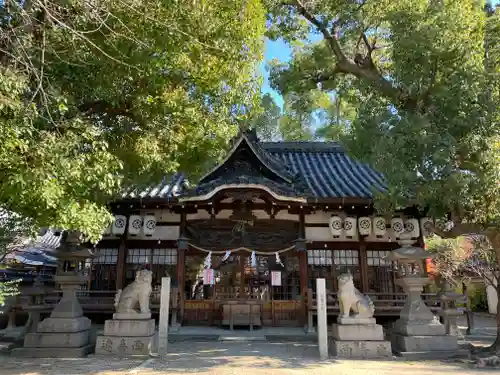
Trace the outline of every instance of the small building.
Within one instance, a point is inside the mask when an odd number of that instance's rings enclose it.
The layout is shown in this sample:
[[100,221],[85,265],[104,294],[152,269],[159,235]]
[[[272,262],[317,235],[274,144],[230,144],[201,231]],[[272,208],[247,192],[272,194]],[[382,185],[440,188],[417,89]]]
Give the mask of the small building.
[[233,140],[233,146],[223,161],[202,177],[196,186],[191,187],[180,173],[148,188],[128,192],[110,205],[116,221],[97,246],[99,255],[92,260],[89,296],[107,296],[107,303],[93,304],[95,311],[105,307],[111,313],[113,292],[133,281],[135,271],[139,266],[148,265],[154,274],[154,289],[158,289],[163,276],[170,275],[178,293],[179,319],[184,324],[219,324],[222,320],[221,304],[239,300],[260,301],[263,325],[298,325],[304,322],[317,277],[326,278],[327,288],[333,294],[337,289],[336,278],[340,273],[351,272],[357,289],[388,305],[375,314],[399,315],[395,300],[403,298],[395,286],[393,267],[382,258],[398,246],[397,238],[405,230],[422,244],[420,226],[425,227],[425,219],[420,217],[418,211],[411,208],[392,218],[376,216],[373,206],[374,193],[387,191],[383,177],[367,165],[351,159],[337,143],[313,142],[260,142],[254,131],[245,131]]

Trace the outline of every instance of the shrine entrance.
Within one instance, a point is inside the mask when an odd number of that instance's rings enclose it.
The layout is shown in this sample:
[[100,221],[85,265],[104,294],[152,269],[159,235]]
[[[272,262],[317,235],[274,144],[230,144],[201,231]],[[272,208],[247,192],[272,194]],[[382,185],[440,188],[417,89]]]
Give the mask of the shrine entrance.
[[245,311],[252,316],[252,323],[255,327],[264,326],[297,326],[303,315],[303,301],[300,291],[300,269],[298,253],[293,249],[280,254],[277,258],[275,253],[255,255],[255,264],[252,265],[251,252],[242,250],[230,255],[225,259],[224,255],[212,255],[210,260],[211,268],[206,268],[208,254],[194,251],[185,257],[185,278],[183,294],[183,324],[192,325],[205,325],[230,326],[231,314],[238,314],[240,318],[233,321],[234,325],[245,325]]

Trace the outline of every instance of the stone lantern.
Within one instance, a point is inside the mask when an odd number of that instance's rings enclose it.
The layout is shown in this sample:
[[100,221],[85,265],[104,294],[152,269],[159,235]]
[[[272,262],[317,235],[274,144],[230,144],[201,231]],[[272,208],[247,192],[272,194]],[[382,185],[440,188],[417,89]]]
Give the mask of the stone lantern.
[[63,293],[62,297],[51,313],[50,317],[39,323],[35,332],[26,333],[23,348],[14,349],[11,355],[26,357],[81,357],[87,355],[93,347],[89,342],[89,334],[91,326],[91,321],[83,315],[82,308],[77,298],[76,293],[79,288],[88,281],[90,275],[85,275],[84,264],[86,260],[95,256],[91,250],[80,245],[81,235],[75,232],[69,232],[63,239],[60,247],[56,250],[55,254],[58,259],[58,269],[54,281],[59,284]]
[[[396,280],[396,284],[402,287],[407,295],[407,299],[398,319],[393,325],[390,333],[390,337],[394,349],[403,353],[425,352],[434,357],[448,356],[458,348],[457,338],[446,335],[445,326],[441,324],[421,298],[423,287],[431,281],[423,274],[421,265],[425,258],[429,258],[430,254],[420,247],[412,246],[416,241],[404,236],[398,242],[401,247],[391,252],[384,260],[391,261],[397,261],[401,271],[401,277]],[[420,265],[417,269],[416,265]]]
[[463,336],[457,324],[457,318],[463,314],[463,310],[457,308],[457,303],[464,303],[467,298],[463,295],[455,292],[449,282],[445,280],[443,280],[441,291],[440,290],[439,295],[441,302],[441,309],[440,314],[443,320],[444,326],[445,324],[446,334],[463,338]]

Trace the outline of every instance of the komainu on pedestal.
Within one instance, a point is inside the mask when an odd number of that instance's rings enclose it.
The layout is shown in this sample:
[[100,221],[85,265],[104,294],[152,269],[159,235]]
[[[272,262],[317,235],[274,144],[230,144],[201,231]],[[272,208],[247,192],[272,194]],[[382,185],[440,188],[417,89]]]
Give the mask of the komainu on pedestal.
[[338,297],[340,308],[340,314],[338,318],[338,324],[332,324],[331,348],[333,356],[341,358],[367,358],[371,359],[380,358],[392,358],[391,343],[384,340],[384,335],[382,326],[377,324],[373,317],[375,310],[374,305],[370,298],[364,295],[357,290],[354,285],[351,273],[345,273],[338,276]]
[[[104,335],[97,338],[96,347],[96,354],[131,355],[142,355],[146,356],[150,354],[153,348],[155,329],[155,321],[151,318],[151,314],[149,306],[150,297],[152,290],[151,284],[152,280],[152,272],[147,269],[142,269],[137,271],[135,281],[130,284],[124,289],[118,291],[115,297],[115,312],[113,315],[113,319],[105,321]],[[136,305],[139,305],[140,311],[136,310]]]

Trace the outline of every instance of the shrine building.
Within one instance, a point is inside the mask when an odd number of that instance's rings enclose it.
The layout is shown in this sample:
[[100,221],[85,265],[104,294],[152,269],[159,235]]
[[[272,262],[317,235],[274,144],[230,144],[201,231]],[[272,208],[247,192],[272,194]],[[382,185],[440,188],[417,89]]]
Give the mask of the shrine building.
[[382,258],[398,247],[397,240],[402,233],[408,234],[422,246],[424,233],[430,222],[414,208],[409,208],[392,217],[376,216],[373,206],[374,195],[387,190],[383,177],[369,166],[350,158],[336,142],[260,142],[254,131],[245,131],[233,140],[233,146],[224,160],[202,177],[196,186],[190,186],[181,173],[140,191],[129,191],[110,205],[116,220],[97,246],[97,256],[92,260],[87,302],[82,300],[83,309],[90,313],[112,314],[114,292],[131,283],[138,267],[146,265],[153,271],[153,314],[159,310],[158,292],[162,276],[171,275],[174,294],[172,305],[178,321],[185,325],[223,325],[227,323],[226,305],[250,303],[258,312],[260,326],[295,326],[304,324],[311,309],[316,278],[326,278],[327,289],[331,294],[329,312],[335,313],[336,278],[340,273],[350,272],[358,289],[372,298],[376,305],[375,315],[399,316],[404,295],[395,284],[397,267]]

